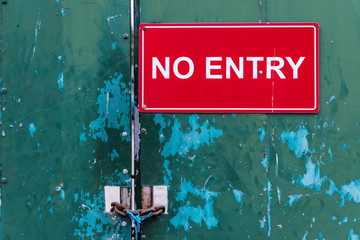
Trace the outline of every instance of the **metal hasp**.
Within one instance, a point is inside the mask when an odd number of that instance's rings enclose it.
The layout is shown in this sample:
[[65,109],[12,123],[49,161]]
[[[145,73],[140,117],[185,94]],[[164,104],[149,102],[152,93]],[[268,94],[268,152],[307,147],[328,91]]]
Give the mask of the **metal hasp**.
[[140,229],[140,225],[144,220],[153,216],[157,216],[163,213],[167,213],[167,204],[168,200],[167,191],[167,186],[152,186],[154,187],[146,186],[142,187],[142,209],[133,210],[128,206],[133,206],[135,205],[132,201],[134,195],[129,188],[125,187],[113,186],[104,186],[105,198],[105,211],[108,213],[113,213],[117,214],[122,217],[130,217],[132,224],[132,231],[131,238],[137,240]]
[[[162,185],[156,185],[154,186],[142,186],[142,209],[146,210],[154,206],[164,206],[165,208],[164,214],[168,214],[168,186]],[[127,187],[113,186],[104,186],[105,200],[105,212],[111,213],[111,203],[117,202],[129,208],[132,206],[132,201],[131,203],[132,197],[131,188]]]

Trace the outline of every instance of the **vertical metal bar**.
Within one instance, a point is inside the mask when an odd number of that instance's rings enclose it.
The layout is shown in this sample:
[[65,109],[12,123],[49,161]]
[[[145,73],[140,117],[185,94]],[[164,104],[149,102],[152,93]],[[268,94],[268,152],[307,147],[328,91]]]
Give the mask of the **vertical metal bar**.
[[[131,104],[130,108],[131,120],[131,209],[136,211],[135,202],[135,93],[134,89],[135,67],[135,47],[134,49],[135,43],[135,5],[134,0],[129,0],[130,2],[130,46],[131,70],[130,68],[131,74]],[[131,239],[135,239],[135,227],[133,222],[131,226],[132,230],[131,232],[132,234]]]

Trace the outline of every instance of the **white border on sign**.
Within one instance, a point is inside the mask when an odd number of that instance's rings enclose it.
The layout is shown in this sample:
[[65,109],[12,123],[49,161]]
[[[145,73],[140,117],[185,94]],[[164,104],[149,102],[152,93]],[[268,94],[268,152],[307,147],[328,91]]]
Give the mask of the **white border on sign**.
[[[315,26],[307,25],[295,25],[291,26],[281,25],[272,25],[268,26],[264,25],[258,26],[254,25],[232,26],[221,25],[215,26],[208,26],[204,25],[204,26],[199,25],[195,26],[172,26],[169,25],[165,26],[146,26],[147,29],[152,28],[313,28],[314,30],[314,108],[152,108],[146,107],[145,111],[148,110],[174,110],[178,111],[187,110],[211,111],[212,110],[219,111],[223,110],[228,111],[241,111],[245,110],[256,111],[279,111],[283,110],[288,111],[295,110],[293,111],[315,110],[317,107],[317,84],[316,86],[317,80],[317,65],[316,67],[317,61],[317,41],[316,30]],[[141,78],[142,84],[142,106],[148,106],[144,102],[144,36],[147,31],[143,31],[142,34],[142,80]]]

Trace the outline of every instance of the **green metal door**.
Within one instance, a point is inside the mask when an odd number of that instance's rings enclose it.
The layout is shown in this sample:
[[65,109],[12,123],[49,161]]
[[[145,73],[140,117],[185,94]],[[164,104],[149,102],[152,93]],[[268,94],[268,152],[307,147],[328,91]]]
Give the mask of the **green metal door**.
[[[136,10],[142,23],[275,22],[318,22],[320,26],[320,112],[316,114],[141,114],[135,132],[140,141],[136,154],[141,158],[141,185],[168,185],[169,214],[147,219],[141,226],[141,239],[359,239],[360,187],[360,129],[359,125],[360,55],[357,49],[360,44],[360,2],[355,0],[343,1],[296,1],[292,0],[266,1],[227,0],[221,1],[174,1],[144,0]],[[2,174],[1,239],[130,239],[130,221],[104,213],[104,185],[130,186],[131,133],[130,128],[130,41],[129,2],[120,0],[94,0],[78,1],[62,0],[40,1],[9,0],[1,5],[1,61],[0,76],[3,90],[1,96],[1,150]]]

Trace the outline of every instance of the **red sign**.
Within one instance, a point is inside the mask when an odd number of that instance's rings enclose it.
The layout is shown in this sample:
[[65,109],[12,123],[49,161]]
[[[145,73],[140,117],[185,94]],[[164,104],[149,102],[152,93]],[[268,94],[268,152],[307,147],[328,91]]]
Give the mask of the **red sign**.
[[140,29],[139,88],[139,106],[141,112],[235,112],[290,113],[318,113],[319,98],[318,89],[318,23],[252,23],[250,24],[141,24]]

